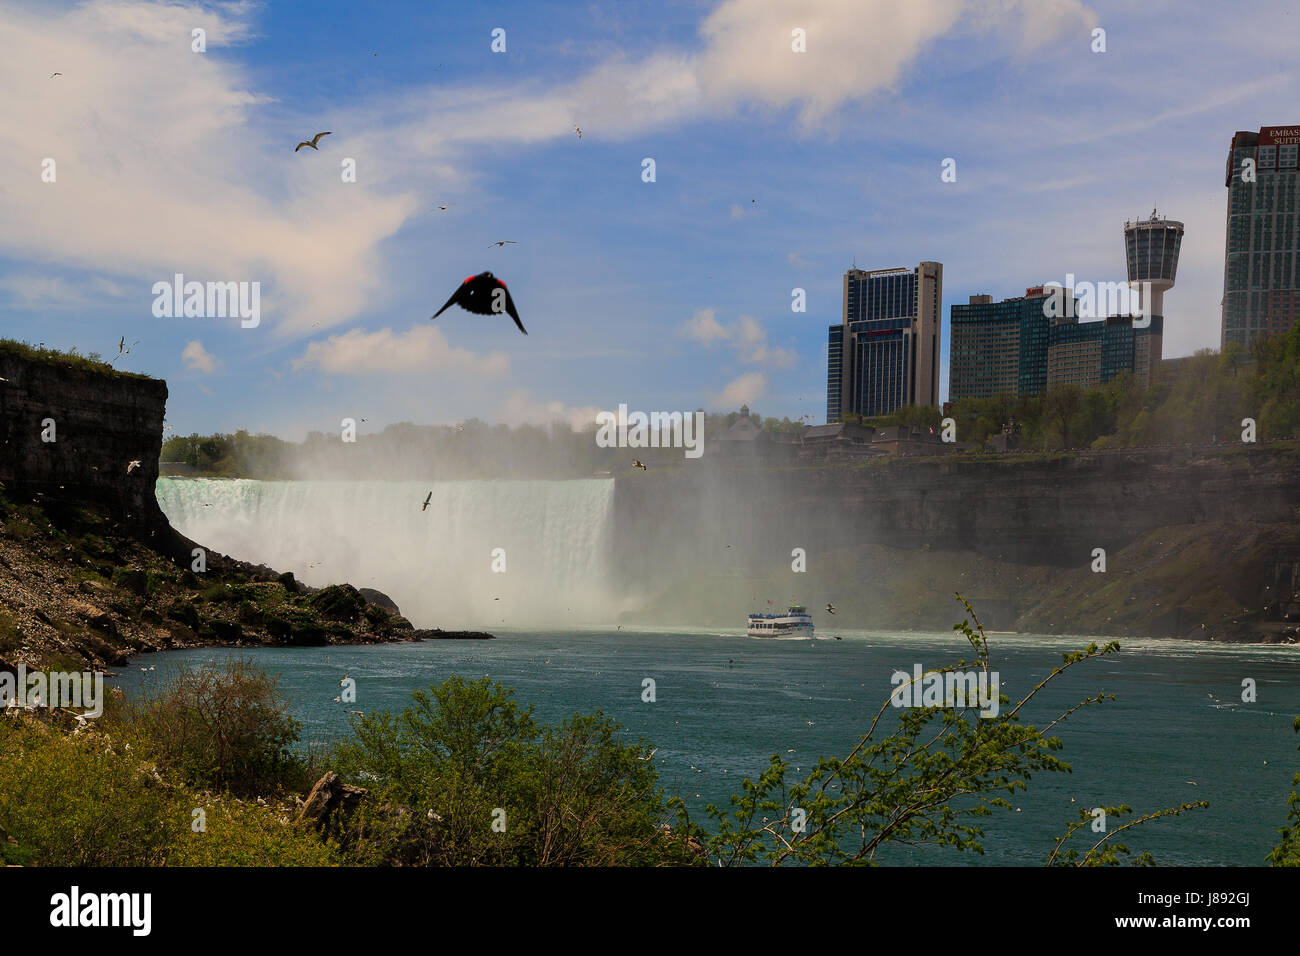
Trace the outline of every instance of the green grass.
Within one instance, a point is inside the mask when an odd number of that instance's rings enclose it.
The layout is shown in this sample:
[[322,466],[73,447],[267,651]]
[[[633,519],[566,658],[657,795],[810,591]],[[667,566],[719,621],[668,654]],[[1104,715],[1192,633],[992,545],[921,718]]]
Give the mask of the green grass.
[[74,348],[66,352],[33,346],[29,343],[0,337],[0,356],[10,356],[31,362],[77,369],[88,373],[115,377],[151,380],[150,376],[119,370],[107,363],[90,356],[83,356]]

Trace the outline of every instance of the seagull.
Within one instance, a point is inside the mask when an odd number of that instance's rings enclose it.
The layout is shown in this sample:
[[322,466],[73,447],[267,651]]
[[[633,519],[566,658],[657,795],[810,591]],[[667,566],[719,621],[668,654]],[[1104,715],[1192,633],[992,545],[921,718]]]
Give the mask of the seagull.
[[340,686],[344,686],[349,679],[349,675],[344,674],[346,675],[345,676],[340,682]]
[[332,700],[335,702],[341,702],[341,696],[337,696]]
[[347,713],[353,715],[360,716],[364,716],[363,712],[352,710],[347,711]]
[[575,132],[579,139],[583,138],[582,137],[582,132],[579,126],[575,125]]
[[442,211],[446,211],[449,205],[445,204],[440,204],[437,208]]
[[836,613],[835,607],[832,603],[828,603],[825,608],[826,612],[832,615]]
[[1190,781],[1186,781],[1184,782],[1190,785],[1195,786],[1199,785],[1194,781],[1192,781],[1188,780]]
[[651,759],[657,752],[657,746],[647,755],[638,757],[639,760],[646,761]]
[[141,466],[141,460],[133,460],[128,463],[127,470],[128,474],[132,472],[135,469]]
[[295,148],[294,152],[296,152],[305,146],[308,146],[318,151],[318,143],[321,138],[326,135],[331,135],[330,131],[317,133],[310,141],[304,141],[299,143]]
[[506,244],[518,244],[517,241],[507,240],[501,240],[490,244],[490,248],[492,246],[502,247]]
[[431,501],[432,493],[433,492],[429,491],[427,496],[423,503],[422,508],[422,512],[426,511]]
[[122,337],[119,344],[119,353],[114,357],[113,361],[122,356],[130,353],[132,348],[139,343],[138,339],[129,346],[126,345],[124,337]]
[[638,468],[644,471],[647,471],[647,466],[638,459],[634,459],[632,466],[634,469]]
[[51,74],[51,78],[56,77],[54,76],[59,76],[64,75],[60,72],[55,72]]

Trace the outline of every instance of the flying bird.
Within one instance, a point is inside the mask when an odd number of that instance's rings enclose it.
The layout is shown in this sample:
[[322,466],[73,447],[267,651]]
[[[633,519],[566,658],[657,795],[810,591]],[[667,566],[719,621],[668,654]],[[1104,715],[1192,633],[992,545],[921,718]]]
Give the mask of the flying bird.
[[447,204],[439,204],[437,208],[443,211],[447,210],[448,206]]
[[51,74],[51,78],[56,77],[54,76],[59,76],[64,75],[60,72],[55,72]]
[[133,460],[128,463],[127,470],[129,475],[132,471],[141,466],[141,460]]
[[517,241],[507,240],[503,240],[499,241],[496,241],[490,244],[490,248],[492,246],[502,247],[506,244],[517,244]]
[[832,615],[836,613],[835,606],[832,604],[828,603],[825,608],[826,612]]
[[124,337],[122,337],[119,343],[119,353],[114,357],[113,361],[127,354],[130,354],[131,350],[135,345],[139,344],[139,339],[127,346]]
[[647,471],[647,466],[638,459],[634,459],[632,466],[635,469],[639,468],[640,470]]
[[575,125],[575,132],[580,140],[582,137],[582,132],[579,126]]
[[454,304],[474,314],[487,315],[499,313],[502,309],[502,299],[504,299],[504,311],[511,316],[521,333],[527,334],[508,289],[503,281],[496,278],[489,270],[477,275],[468,277],[431,319],[435,319]]
[[422,508],[422,512],[426,511],[431,501],[432,493],[430,490],[427,496],[423,503]]
[[304,141],[299,143],[295,148],[294,152],[296,152],[305,146],[318,150],[318,143],[321,138],[326,135],[331,135],[330,131],[318,132],[310,141]]

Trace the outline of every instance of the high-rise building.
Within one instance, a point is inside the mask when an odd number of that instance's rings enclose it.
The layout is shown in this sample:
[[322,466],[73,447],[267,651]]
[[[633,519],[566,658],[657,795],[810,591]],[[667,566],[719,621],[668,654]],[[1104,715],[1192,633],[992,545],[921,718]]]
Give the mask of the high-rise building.
[[1150,384],[1153,365],[1151,357],[1162,335],[1163,316],[1151,316],[1149,324],[1136,323],[1131,315],[1114,315],[1100,321],[1079,322],[1075,319],[1056,320],[1050,328],[1046,368],[1046,387],[1069,384],[1088,389],[1109,382],[1123,372],[1131,372],[1139,385],[1146,386]]
[[1232,139],[1225,170],[1225,186],[1229,189],[1226,230],[1221,346],[1233,341],[1247,346],[1257,337],[1282,334],[1292,327],[1300,315],[1300,126],[1261,128],[1258,132],[1238,131]]
[[1040,286],[1027,289],[1024,296],[994,302],[991,295],[971,295],[968,305],[953,305],[950,310],[950,366],[949,397],[951,401],[1002,396],[1033,396],[1041,394],[1046,385],[1050,324],[1044,304],[1050,292]]
[[[971,295],[969,304],[951,306],[950,378],[949,395],[951,401],[980,398],[1040,396],[1049,386],[1072,383],[1086,389],[1105,383],[1128,370],[1142,386],[1150,383],[1153,347],[1162,334],[1163,316],[1151,316],[1148,324],[1143,317],[1116,314],[1101,321],[1078,321],[1079,301],[1072,290],[1037,286],[1026,289],[1025,295],[995,303],[990,295]],[[1049,310],[1048,303],[1053,296],[1059,296],[1055,309]]]
[[851,269],[844,274],[842,323],[828,327],[827,421],[834,424],[850,413],[870,417],[887,414],[905,405],[934,406],[938,403],[938,371],[942,289],[942,263],[926,261],[911,269],[901,267],[871,271]]

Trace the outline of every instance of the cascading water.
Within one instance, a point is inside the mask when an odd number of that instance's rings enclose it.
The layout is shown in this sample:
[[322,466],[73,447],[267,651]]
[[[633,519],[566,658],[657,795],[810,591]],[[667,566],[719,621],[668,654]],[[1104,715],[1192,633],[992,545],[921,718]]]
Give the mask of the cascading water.
[[[389,595],[417,627],[536,626],[610,622],[619,612],[608,584],[609,531],[614,493],[613,480],[405,482],[278,482],[159,478],[155,493],[171,525],[195,542],[236,558],[292,572],[303,582],[318,587],[336,583],[375,588]],[[426,511],[420,508],[431,490],[432,498]]]

